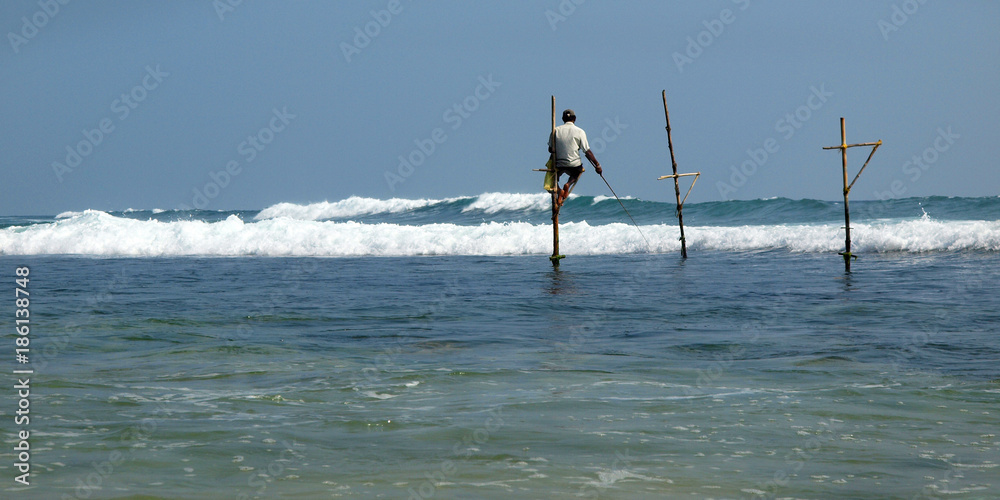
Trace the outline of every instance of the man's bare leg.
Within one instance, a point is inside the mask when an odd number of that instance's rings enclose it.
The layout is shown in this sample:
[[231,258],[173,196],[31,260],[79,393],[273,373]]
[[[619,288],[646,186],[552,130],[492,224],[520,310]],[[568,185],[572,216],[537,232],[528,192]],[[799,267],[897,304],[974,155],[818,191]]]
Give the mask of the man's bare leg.
[[565,201],[568,197],[579,178],[579,174],[569,174],[569,178],[567,182],[564,186],[560,191],[557,200],[557,206],[561,207]]

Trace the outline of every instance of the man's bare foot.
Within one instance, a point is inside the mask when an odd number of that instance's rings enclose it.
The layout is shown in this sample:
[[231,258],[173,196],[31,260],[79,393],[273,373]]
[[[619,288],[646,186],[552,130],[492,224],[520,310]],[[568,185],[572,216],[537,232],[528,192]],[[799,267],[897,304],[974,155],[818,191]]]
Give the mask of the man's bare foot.
[[565,201],[568,196],[568,190],[564,189],[560,189],[562,190],[559,190],[559,194],[557,197],[557,207],[561,207]]

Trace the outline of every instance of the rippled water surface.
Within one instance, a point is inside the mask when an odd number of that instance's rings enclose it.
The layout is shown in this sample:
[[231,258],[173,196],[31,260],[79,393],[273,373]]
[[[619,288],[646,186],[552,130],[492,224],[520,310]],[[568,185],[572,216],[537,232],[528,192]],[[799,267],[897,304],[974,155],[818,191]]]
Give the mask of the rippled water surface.
[[[772,252],[694,251],[685,262],[675,254],[570,256],[554,271],[544,256],[349,258],[104,258],[44,256],[0,257],[0,268],[13,278],[15,266],[30,266],[32,302],[31,488],[16,487],[11,444],[2,463],[6,494],[26,498],[745,498],[994,498],[1000,495],[1000,349],[998,345],[1000,259],[994,251],[864,254],[848,276],[837,254]],[[16,396],[8,389],[0,414],[10,430]]]

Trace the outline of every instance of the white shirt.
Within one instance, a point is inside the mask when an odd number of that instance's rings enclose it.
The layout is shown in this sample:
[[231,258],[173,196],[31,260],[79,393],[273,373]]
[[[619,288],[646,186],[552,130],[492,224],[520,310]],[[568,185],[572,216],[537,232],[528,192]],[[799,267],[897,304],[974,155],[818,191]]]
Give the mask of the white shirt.
[[[575,167],[583,166],[579,151],[586,151],[590,149],[587,139],[585,131],[577,126],[572,122],[567,122],[562,125],[554,128],[556,168]],[[552,138],[550,135],[549,147],[552,148]]]

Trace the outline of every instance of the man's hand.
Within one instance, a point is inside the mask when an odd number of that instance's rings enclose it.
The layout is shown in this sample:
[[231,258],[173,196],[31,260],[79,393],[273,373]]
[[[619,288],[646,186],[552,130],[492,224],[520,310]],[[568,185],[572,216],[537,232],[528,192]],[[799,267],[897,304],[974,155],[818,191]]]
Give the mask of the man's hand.
[[598,174],[598,175],[602,175],[602,171],[603,172],[601,167],[599,164],[595,164],[595,169]]

